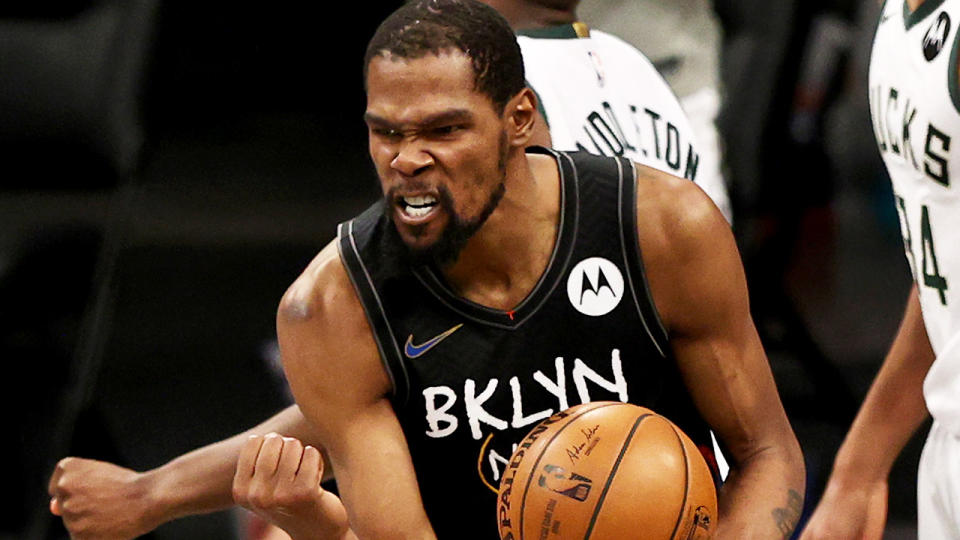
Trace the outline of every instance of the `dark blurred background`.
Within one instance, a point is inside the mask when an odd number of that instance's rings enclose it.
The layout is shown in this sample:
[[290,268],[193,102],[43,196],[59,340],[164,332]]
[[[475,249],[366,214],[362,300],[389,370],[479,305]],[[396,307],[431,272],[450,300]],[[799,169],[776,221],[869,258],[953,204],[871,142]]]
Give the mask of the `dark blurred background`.
[[[372,30],[399,2],[330,2],[309,10],[299,3],[221,4],[127,0],[62,0],[38,3],[17,1],[0,4],[0,356],[7,367],[3,406],[14,443],[3,445],[10,475],[0,521],[0,538],[65,538],[65,532],[47,512],[46,481],[56,459],[68,455],[101,458],[141,471],[254,425],[288,403],[273,341],[275,306],[286,287],[335,233],[335,224],[362,210],[379,192],[366,152],[361,63]],[[895,332],[910,283],[889,188],[873,142],[866,99],[866,61],[878,8],[872,0],[828,2],[718,0],[714,7],[724,30],[719,73],[727,95],[718,123],[725,141],[736,231],[752,288],[754,310],[784,401],[808,459],[808,505],[815,502],[843,435]],[[890,538],[910,537],[915,518],[914,485],[919,436],[899,461],[891,483]],[[172,522],[152,533],[151,538],[244,539],[234,512]]]

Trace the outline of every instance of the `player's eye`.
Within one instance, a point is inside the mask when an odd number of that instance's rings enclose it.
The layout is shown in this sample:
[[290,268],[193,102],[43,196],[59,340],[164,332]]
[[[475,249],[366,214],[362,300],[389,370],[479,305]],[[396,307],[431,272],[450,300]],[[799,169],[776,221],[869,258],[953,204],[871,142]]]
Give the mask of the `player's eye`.
[[462,129],[462,126],[458,125],[446,125],[442,126],[439,126],[432,129],[433,134],[439,136],[445,136],[450,135]]
[[387,128],[373,128],[372,132],[378,136],[393,139],[400,138],[403,134],[398,130]]

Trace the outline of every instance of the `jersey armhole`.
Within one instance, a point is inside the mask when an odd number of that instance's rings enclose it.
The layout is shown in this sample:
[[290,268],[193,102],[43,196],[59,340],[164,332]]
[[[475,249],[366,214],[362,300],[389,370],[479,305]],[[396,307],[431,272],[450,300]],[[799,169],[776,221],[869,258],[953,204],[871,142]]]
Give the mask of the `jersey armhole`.
[[353,220],[338,225],[338,252],[355,291],[359,298],[374,338],[384,368],[390,380],[392,388],[391,402],[397,410],[407,403],[409,396],[409,377],[401,356],[400,351],[372,279],[363,262],[356,245],[353,230]]
[[671,356],[668,340],[669,336],[656,309],[646,276],[637,229],[637,209],[636,170],[633,162],[625,158],[617,158],[620,171],[619,207],[621,232],[620,236],[622,252],[626,260],[626,274],[638,313],[646,331],[664,359]]
[[960,54],[958,54],[958,48],[960,48],[960,28],[958,28],[955,34],[948,63],[948,87],[950,97],[956,111],[960,114],[960,62]]

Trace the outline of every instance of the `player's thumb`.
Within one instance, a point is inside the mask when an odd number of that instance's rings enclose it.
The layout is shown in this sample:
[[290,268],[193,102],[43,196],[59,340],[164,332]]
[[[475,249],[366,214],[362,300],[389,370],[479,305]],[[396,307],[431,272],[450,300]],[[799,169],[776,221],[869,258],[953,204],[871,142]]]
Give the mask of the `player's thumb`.
[[62,510],[59,499],[56,497],[51,497],[49,504],[49,508],[51,513],[57,516],[62,516]]

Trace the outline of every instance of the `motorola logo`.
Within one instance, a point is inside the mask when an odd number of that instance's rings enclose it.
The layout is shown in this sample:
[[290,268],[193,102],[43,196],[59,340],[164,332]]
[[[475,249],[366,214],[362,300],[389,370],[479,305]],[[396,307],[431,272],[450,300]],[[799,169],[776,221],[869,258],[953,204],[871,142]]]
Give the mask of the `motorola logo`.
[[567,282],[568,297],[573,307],[583,314],[590,316],[601,316],[610,312],[618,305],[624,294],[624,279],[618,267],[607,259],[599,257],[592,257],[580,261],[569,274]]

